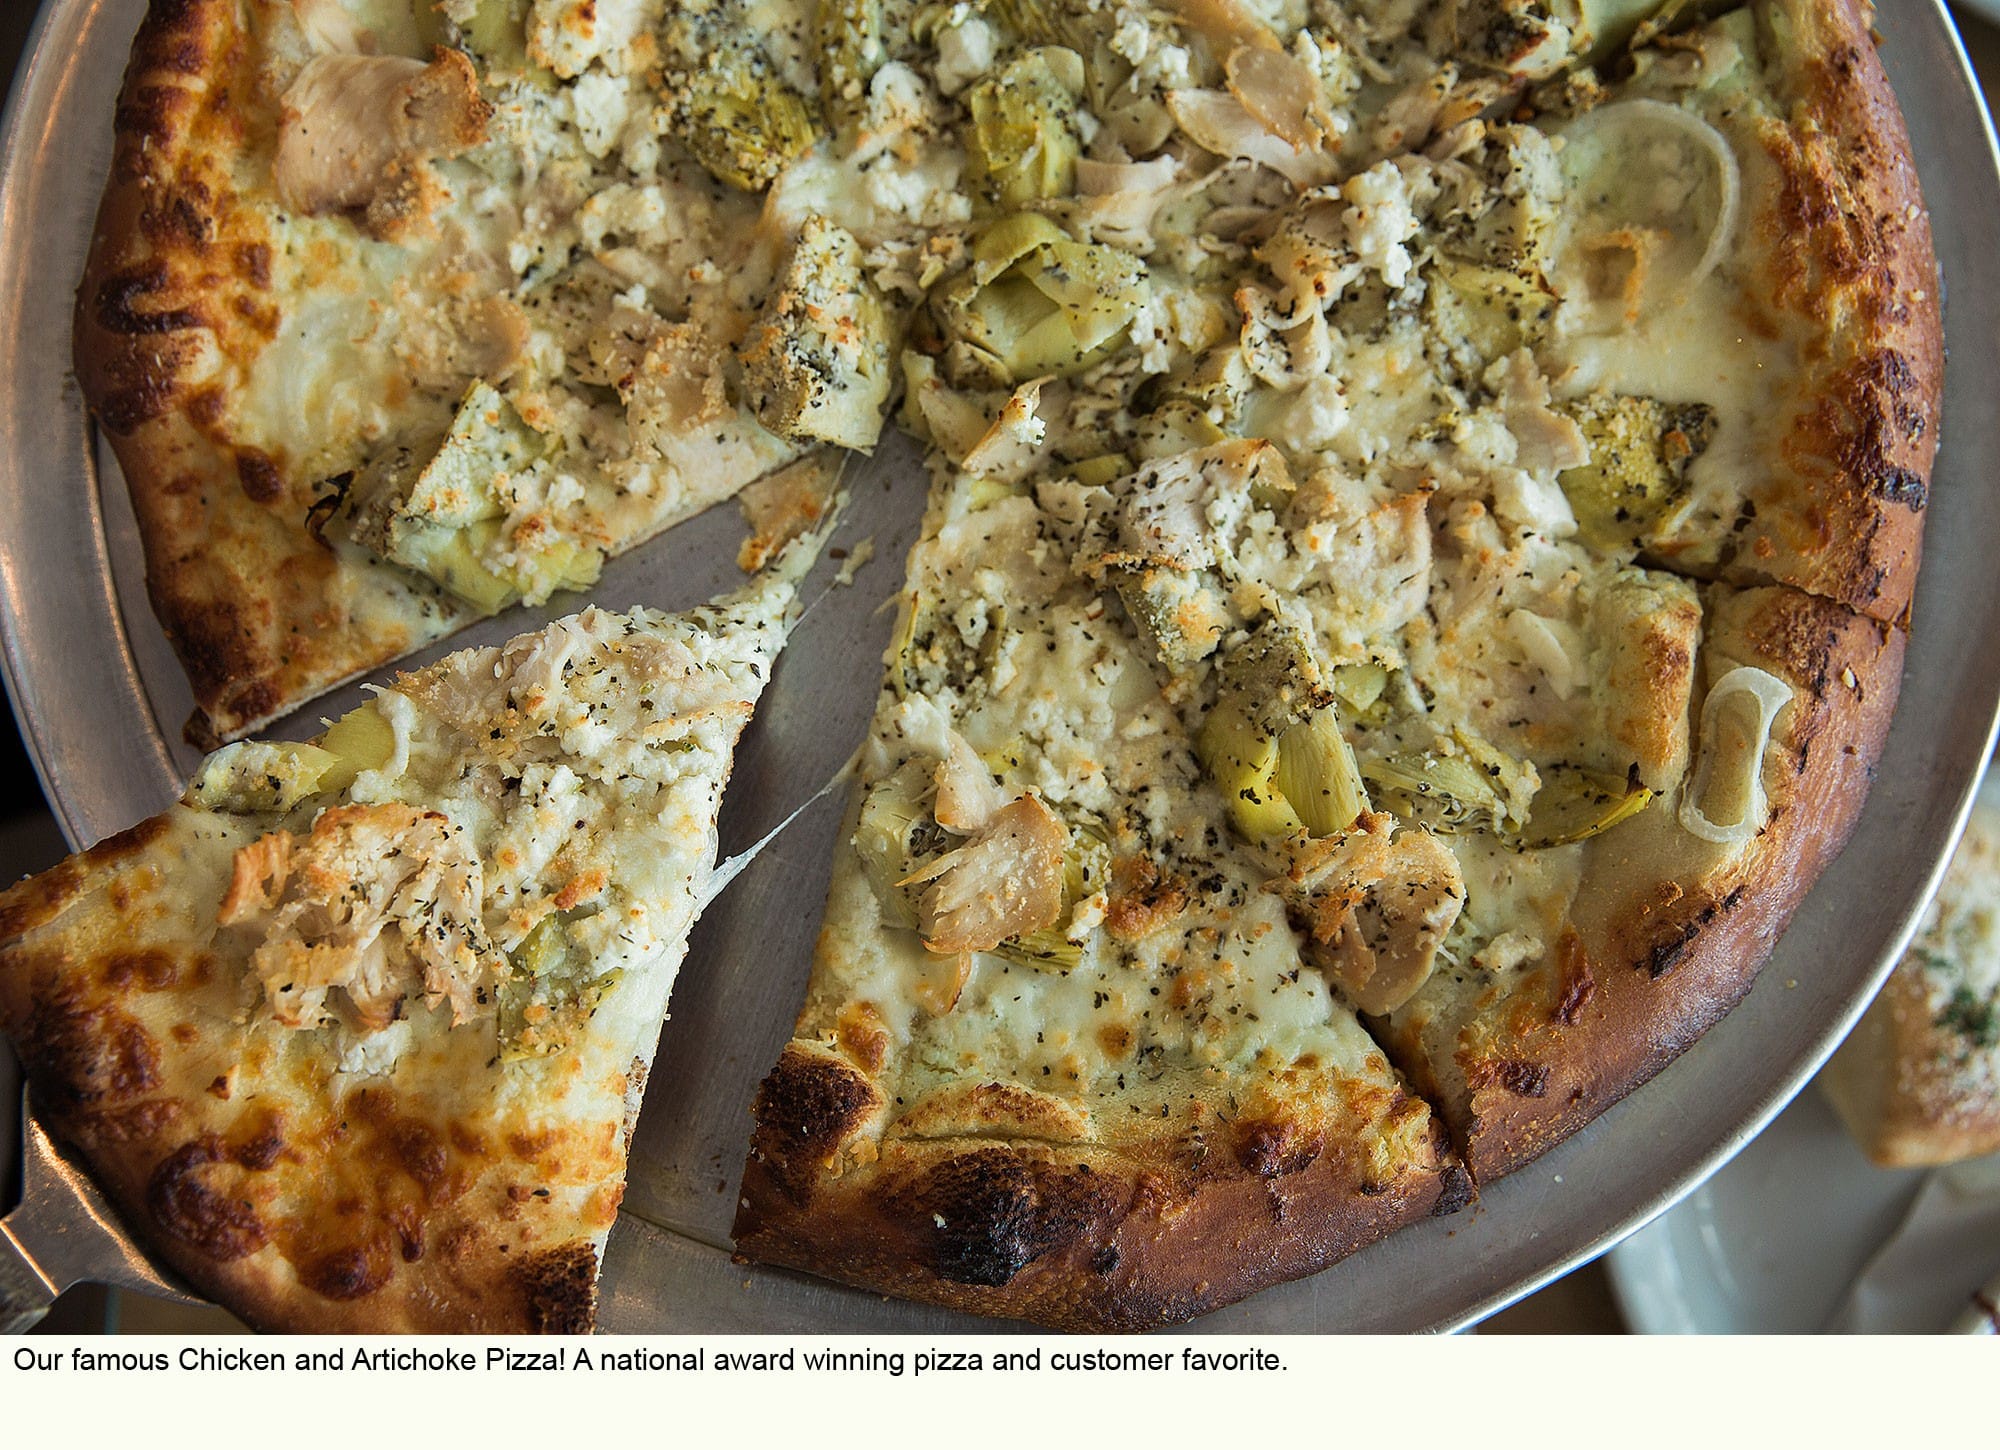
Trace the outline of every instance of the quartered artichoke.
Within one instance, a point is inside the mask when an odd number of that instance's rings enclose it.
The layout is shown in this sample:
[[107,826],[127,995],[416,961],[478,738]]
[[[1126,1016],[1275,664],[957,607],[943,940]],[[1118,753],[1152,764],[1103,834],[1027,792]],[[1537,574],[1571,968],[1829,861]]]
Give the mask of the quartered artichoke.
[[1352,752],[1340,728],[1335,694],[1324,686],[1305,637],[1295,627],[1271,620],[1219,664],[1220,690],[1197,739],[1197,748],[1210,775],[1224,795],[1234,826],[1253,842],[1273,841],[1301,832],[1314,837],[1327,837],[1349,826],[1370,804]]
[[993,224],[972,244],[973,265],[937,286],[931,297],[931,318],[944,346],[944,370],[957,386],[998,388],[1036,377],[1073,375],[1107,359],[1128,345],[1131,322],[1150,301],[1150,288],[1143,263],[1116,248],[1076,242],[1046,217],[1022,212]]
[[381,557],[423,575],[483,614],[492,614],[516,602],[540,603],[558,589],[582,589],[595,582],[603,561],[602,551],[554,530],[540,530],[534,547],[504,536],[506,510],[496,486],[511,475],[533,468],[544,453],[544,442],[491,385],[476,381],[467,391],[444,438],[431,450],[396,449],[375,460],[346,486],[351,538]]
[[1582,538],[1600,547],[1642,547],[1656,537],[1671,511],[1689,491],[1688,469],[1712,441],[1716,427],[1715,411],[1704,404],[1667,404],[1641,396],[1600,394],[1587,398],[1574,414],[1592,455],[1589,463],[1562,472],[1558,479],[1576,517]]

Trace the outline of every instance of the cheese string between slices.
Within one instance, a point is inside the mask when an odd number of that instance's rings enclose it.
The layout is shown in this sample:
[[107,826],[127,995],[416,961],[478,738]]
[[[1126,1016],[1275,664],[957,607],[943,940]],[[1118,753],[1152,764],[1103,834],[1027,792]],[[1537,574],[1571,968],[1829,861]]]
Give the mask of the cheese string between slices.
[[697,912],[704,911],[780,835],[804,813],[840,785],[854,777],[862,751],[858,749],[810,796],[791,811],[774,827],[749,847],[718,862],[697,900]]

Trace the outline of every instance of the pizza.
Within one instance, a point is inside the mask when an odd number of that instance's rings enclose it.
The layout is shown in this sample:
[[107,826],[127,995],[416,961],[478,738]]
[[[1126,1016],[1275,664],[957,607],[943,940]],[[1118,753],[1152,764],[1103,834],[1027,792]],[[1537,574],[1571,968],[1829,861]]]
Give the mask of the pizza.
[[1456,1211],[1652,1076],[1732,1006],[1859,813],[1897,694],[1936,432],[1942,357],[1936,265],[1904,131],[1858,0],[964,0],[153,0],[119,104],[117,156],[77,307],[78,377],[133,489],[155,608],[194,685],[196,739],[229,739],[476,617],[591,589],[604,559],[735,493],[754,522],[746,569],[819,507],[782,469],[820,449],[870,450],[893,421],[927,448],[932,476],[796,1031],[760,1092],[735,1233],[741,1256],[972,1311],[1086,1330],[1171,1323],[1320,1267],[1419,1218]]
[[1887,983],[1817,1080],[1858,1142],[1875,1162],[1886,1167],[1931,1166],[2000,1152],[2000,908],[2000,800],[1990,786],[1983,788],[1928,913]]
[[[906,411],[935,445],[936,477],[799,1026],[762,1089],[736,1230],[742,1254],[948,1305],[1076,1329],[1139,1328],[1182,1319],[1321,1266],[1418,1218],[1454,1211],[1648,1079],[1733,1004],[1860,809],[1897,690],[1939,376],[1934,285],[1921,209],[1857,9],[1757,4],[1674,31],[1599,66],[1587,33],[1493,28],[1562,7],[1465,5],[1334,10],[1348,27],[1259,40],[1260,15],[1225,7],[1170,10],[1132,50],[1183,46],[1195,79],[1165,97],[1174,132],[1151,156],[1078,169],[1078,200],[990,222],[914,324]],[[1069,299],[1086,283],[1123,326],[1043,341],[1034,298]],[[1058,6],[1063,44],[1086,55],[1096,9]],[[1332,102],[1328,71],[1353,78],[1345,109]]]
[[310,742],[234,742],[210,756],[171,809],[0,895],[0,1024],[20,1050],[37,1115],[81,1155],[140,1241],[189,1283],[260,1328],[292,1331],[580,1332],[594,1323],[596,1275],[623,1190],[629,1139],[673,983],[716,859],[716,813],[734,749],[787,635],[799,576],[819,541],[810,535],[743,591],[686,614],[588,609],[498,646],[464,650],[397,679]]

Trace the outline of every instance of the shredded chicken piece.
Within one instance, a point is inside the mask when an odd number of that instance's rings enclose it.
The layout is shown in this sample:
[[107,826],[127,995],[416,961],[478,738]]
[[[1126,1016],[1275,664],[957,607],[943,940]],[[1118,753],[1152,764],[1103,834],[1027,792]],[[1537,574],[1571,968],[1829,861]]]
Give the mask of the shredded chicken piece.
[[933,815],[938,824],[957,834],[972,835],[982,830],[1007,802],[983,761],[961,735],[952,730],[949,735],[947,756],[937,767],[934,778],[937,793]]
[[401,56],[323,54],[308,62],[285,93],[273,178],[281,202],[289,209],[308,215],[353,212],[369,234],[388,241],[423,233],[445,190],[430,162],[456,156],[484,140],[492,107],[480,97],[475,70],[465,53],[440,47],[429,65]]
[[938,954],[989,951],[1003,941],[1053,925],[1061,915],[1063,900],[1063,861],[1068,842],[1067,829],[1039,797],[1023,795],[994,814],[977,836],[900,884],[931,883],[918,902],[919,929],[927,949]]
[[1306,957],[1339,984],[1363,1012],[1388,1013],[1408,1001],[1431,976],[1438,948],[1463,908],[1465,893],[1455,857],[1430,831],[1402,826],[1392,814],[1367,812],[1347,831],[1317,843],[1276,889],[1286,898],[1296,923],[1307,933]]
[[328,994],[339,988],[360,1031],[378,1032],[400,1017],[405,997],[419,991],[430,1008],[449,1005],[454,1026],[492,1012],[495,988],[508,970],[508,960],[489,941],[481,918],[483,875],[480,861],[462,830],[441,814],[394,803],[324,810],[304,838],[275,832],[237,851],[232,882],[218,915],[219,925],[259,927],[264,935],[250,959],[274,1018],[288,1028],[319,1027],[334,1012]]

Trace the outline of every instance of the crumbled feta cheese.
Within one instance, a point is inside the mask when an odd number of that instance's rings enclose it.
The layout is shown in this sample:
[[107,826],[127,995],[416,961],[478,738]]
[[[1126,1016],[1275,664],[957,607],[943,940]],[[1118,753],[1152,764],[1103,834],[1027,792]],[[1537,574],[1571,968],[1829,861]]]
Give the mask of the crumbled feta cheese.
[[1364,266],[1377,270],[1389,286],[1400,290],[1411,275],[1413,262],[1404,244],[1416,235],[1419,223],[1412,207],[1402,171],[1386,160],[1349,179],[1341,191],[1349,206],[1342,215],[1351,247]]
[[964,19],[937,34],[938,59],[934,74],[939,91],[946,96],[953,96],[991,71],[997,49],[994,31],[984,20],[969,13]]

